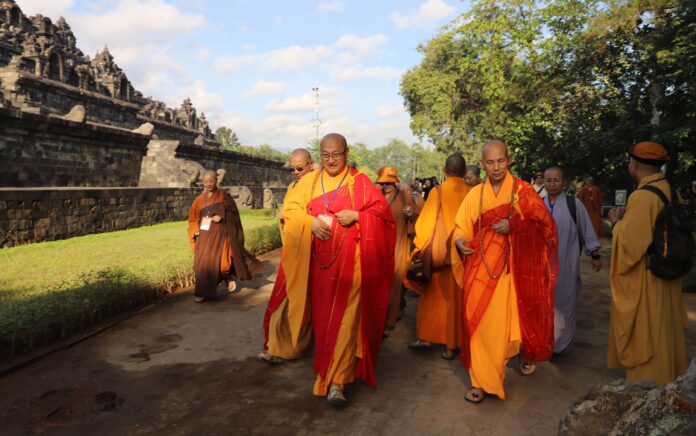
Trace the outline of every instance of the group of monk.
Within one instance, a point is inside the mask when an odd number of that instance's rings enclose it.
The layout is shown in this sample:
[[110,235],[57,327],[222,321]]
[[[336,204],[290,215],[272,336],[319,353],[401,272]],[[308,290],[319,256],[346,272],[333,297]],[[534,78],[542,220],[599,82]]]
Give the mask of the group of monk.
[[[510,174],[512,157],[503,141],[491,140],[482,147],[480,164],[487,177],[481,182],[479,166],[468,166],[458,152],[447,157],[443,169],[445,181],[432,189],[425,201],[400,180],[395,166],[381,167],[374,183],[363,173],[349,166],[349,147],[344,136],[332,132],[320,142],[321,167],[317,167],[307,150],[297,149],[290,154],[289,165],[295,180],[288,188],[280,218],[283,247],[277,277],[264,315],[264,350],[256,358],[270,364],[280,364],[314,350],[314,395],[325,397],[330,405],[340,407],[348,405],[344,389],[358,378],[375,387],[375,364],[383,338],[387,338],[403,314],[405,288],[419,294],[414,349],[441,346],[442,359],[458,357],[470,375],[471,386],[464,399],[478,404],[490,394],[505,399],[504,383],[508,361],[516,356],[521,374],[534,374],[537,363],[571,350],[575,326],[575,305],[580,291],[579,260],[583,249],[597,272],[603,267],[592,212],[578,199],[565,196],[565,173],[560,167],[547,168],[532,185]],[[653,276],[643,263],[660,200],[645,191],[631,194],[627,207],[610,210],[609,219],[614,227],[611,270],[612,298],[609,337],[609,365],[624,367],[628,378],[668,383],[686,370],[685,343],[686,311],[680,296],[681,280],[666,281]],[[259,262],[244,250],[239,214],[228,195],[217,189],[213,172],[204,174],[205,192],[194,201],[189,219],[189,237],[195,252],[196,302],[210,298],[218,284],[234,276],[243,281],[254,274]],[[629,172],[640,185],[651,183],[669,194],[669,186],[658,166],[670,158],[659,143],[639,143],[630,150]],[[426,259],[429,270],[426,281],[406,273]]]

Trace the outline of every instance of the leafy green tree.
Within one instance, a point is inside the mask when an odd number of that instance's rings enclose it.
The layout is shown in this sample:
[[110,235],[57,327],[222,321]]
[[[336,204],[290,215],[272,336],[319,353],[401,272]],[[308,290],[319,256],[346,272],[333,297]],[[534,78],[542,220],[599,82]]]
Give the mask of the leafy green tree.
[[216,141],[220,143],[223,149],[235,151],[238,150],[241,145],[235,132],[227,127],[223,126],[218,128],[215,132],[215,137]]

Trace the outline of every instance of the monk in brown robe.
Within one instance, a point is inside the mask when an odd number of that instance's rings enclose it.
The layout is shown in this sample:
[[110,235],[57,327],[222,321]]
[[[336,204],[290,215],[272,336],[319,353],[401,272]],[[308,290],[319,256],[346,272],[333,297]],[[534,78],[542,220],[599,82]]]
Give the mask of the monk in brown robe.
[[578,193],[577,197],[583,204],[587,210],[596,233],[599,237],[604,235],[602,221],[602,193],[599,187],[595,185],[593,177],[589,176],[585,178],[585,185]]
[[195,292],[195,301],[200,303],[207,299],[215,297],[218,284],[225,279],[228,283],[228,290],[233,291],[236,287],[231,276],[235,276],[241,280],[249,280],[261,267],[261,263],[244,249],[244,234],[238,209],[231,196],[218,188],[216,172],[206,171],[202,178],[205,190],[193,202],[189,212],[188,225],[188,238],[194,252]]
[[460,154],[456,153],[447,157],[444,169],[446,178],[442,185],[432,189],[416,222],[415,253],[424,250],[428,245],[432,244],[432,264],[433,270],[431,280],[425,285],[407,282],[408,287],[421,292],[417,313],[417,340],[409,346],[413,348],[429,348],[433,343],[444,344],[441,358],[452,359],[455,355],[454,350],[459,347],[461,332],[461,289],[457,287],[454,279],[450,260],[449,239],[454,229],[456,215],[462,202],[470,189],[463,179],[466,169],[466,162]]
[[629,152],[631,158],[628,167],[629,173],[638,184],[638,189],[629,196],[626,208],[614,208],[609,213],[609,219],[612,224],[612,254],[610,276],[612,297],[609,326],[608,353],[608,367],[613,368],[625,368],[627,379],[635,381],[652,380],[662,385],[671,382],[687,370],[685,335],[688,319],[682,295],[682,279],[664,279],[656,276],[646,265],[647,252],[653,241],[653,231],[657,217],[664,206],[657,194],[641,188],[651,186],[660,190],[671,201],[670,184],[659,168],[669,160],[669,155],[662,145],[652,142],[642,142],[633,146]]
[[375,184],[382,192],[390,206],[391,211],[396,224],[396,235],[394,276],[392,282],[385,334],[387,337],[389,332],[394,329],[396,322],[401,318],[405,304],[403,296],[403,279],[409,263],[411,241],[409,237],[409,230],[415,217],[413,196],[409,185],[400,183],[398,176],[397,167],[387,166],[379,169],[377,180]]
[[[281,263],[275,284],[268,302],[264,318],[264,351],[257,355],[257,359],[270,364],[281,364],[284,360],[296,359],[302,356],[309,346],[312,338],[312,328],[309,322],[302,325],[298,338],[294,342],[291,333],[289,315],[290,299],[296,299],[295,295],[289,296],[284,285],[286,277]],[[312,171],[313,165],[310,152],[302,147],[292,151],[288,161],[288,165],[295,180],[288,187],[284,203],[296,187],[301,178],[306,174]],[[280,217],[281,236],[283,236],[285,221],[281,210]]]

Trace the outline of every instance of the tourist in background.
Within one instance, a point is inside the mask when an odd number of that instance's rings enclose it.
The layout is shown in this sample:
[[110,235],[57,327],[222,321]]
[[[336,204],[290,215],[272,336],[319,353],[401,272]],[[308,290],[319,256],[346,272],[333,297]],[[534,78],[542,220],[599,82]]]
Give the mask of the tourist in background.
[[232,197],[217,187],[217,174],[213,171],[206,171],[202,178],[204,190],[193,202],[189,212],[188,223],[188,238],[194,253],[195,289],[195,302],[201,302],[216,296],[216,289],[221,281],[226,280],[230,292],[237,288],[233,279],[234,275],[241,280],[249,280],[261,267],[260,262],[244,249],[244,234],[238,209]]
[[434,343],[445,345],[440,357],[452,360],[459,345],[461,330],[461,291],[456,287],[450,263],[449,238],[454,227],[454,218],[460,205],[470,189],[465,183],[463,178],[466,168],[466,162],[460,153],[454,153],[447,158],[444,166],[445,182],[432,190],[416,222],[415,229],[416,233],[414,255],[425,250],[431,244],[433,276],[427,284],[408,282],[408,287],[420,293],[417,313],[416,334],[418,339],[409,346],[413,348],[428,348]]
[[535,171],[532,181],[532,186],[538,195],[542,198],[546,197],[547,193],[544,187],[543,178],[544,180],[544,175],[543,171]]
[[548,195],[544,200],[545,205],[551,213],[556,223],[558,240],[558,254],[559,266],[558,277],[554,291],[554,336],[555,340],[554,353],[560,354],[569,351],[573,340],[576,323],[576,306],[581,288],[580,265],[580,255],[582,248],[591,259],[593,269],[598,272],[602,267],[602,261],[599,253],[600,245],[590,219],[584,206],[577,198],[566,196],[563,190],[566,183],[563,169],[557,167],[551,167],[544,172],[544,185]]
[[480,169],[478,165],[468,165],[466,171],[464,178],[466,184],[471,188],[481,183],[480,173]]
[[658,188],[671,201],[670,185],[660,168],[669,160],[669,155],[662,145],[652,142],[641,142],[630,148],[628,171],[639,187],[629,196],[626,208],[613,208],[609,213],[609,219],[612,224],[612,259],[610,277],[612,297],[611,304],[608,347],[608,364],[610,368],[625,368],[627,380],[652,380],[660,384],[670,383],[686,371],[685,335],[688,319],[682,296],[682,279],[665,279],[655,276],[646,265],[646,254],[653,241],[653,230],[657,216],[663,207],[663,202],[657,194],[641,188],[648,185]]

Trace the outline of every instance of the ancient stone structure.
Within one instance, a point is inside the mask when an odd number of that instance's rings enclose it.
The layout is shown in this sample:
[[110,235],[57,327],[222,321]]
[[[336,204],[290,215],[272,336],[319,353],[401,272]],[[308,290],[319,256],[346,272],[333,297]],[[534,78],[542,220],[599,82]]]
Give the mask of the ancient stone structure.
[[[91,190],[35,190],[40,187],[140,187],[145,190],[138,194],[136,191],[122,191],[135,198],[133,205],[151,201],[152,188],[170,188],[169,194],[161,193],[156,195],[171,198],[192,198],[192,187],[200,186],[200,176],[205,169],[217,170],[224,187],[233,194],[243,208],[258,208],[281,203],[290,175],[284,171],[282,163],[222,150],[214,138],[204,113],[199,115],[189,98],[177,109],[139,93],[106,47],[91,58],[77,47],[77,41],[70,27],[62,17],[54,23],[45,16],[26,17],[14,0],[0,0],[0,246],[131,227],[185,218],[187,211],[174,201],[168,211],[159,211],[152,219],[140,217],[141,207],[119,207],[117,219],[109,209],[113,203],[99,203],[99,194]],[[64,208],[58,206],[77,199],[98,202],[87,208]],[[112,202],[113,189],[103,189],[104,201]],[[65,214],[72,222],[63,222],[58,216]],[[100,225],[95,219],[105,219]]]

